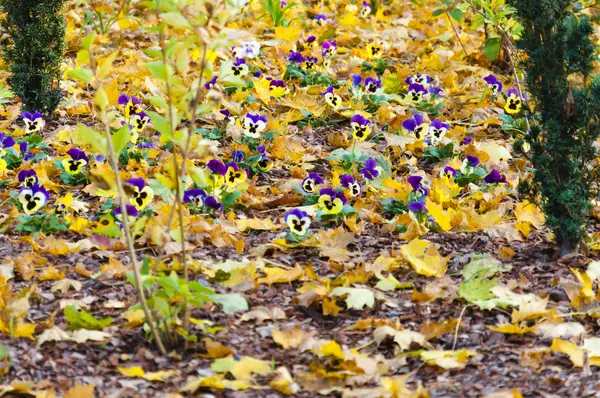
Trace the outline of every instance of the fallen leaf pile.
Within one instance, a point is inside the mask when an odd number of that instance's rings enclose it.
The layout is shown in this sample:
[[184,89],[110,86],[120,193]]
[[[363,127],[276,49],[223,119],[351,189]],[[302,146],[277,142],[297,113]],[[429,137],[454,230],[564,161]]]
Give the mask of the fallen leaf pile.
[[[42,128],[32,131],[28,118],[36,118],[34,109],[23,115],[16,100],[0,101],[0,396],[81,397],[128,395],[180,397],[205,392],[228,395],[240,390],[251,396],[421,397],[476,396],[592,396],[599,391],[600,344],[596,319],[600,316],[600,262],[594,260],[600,235],[591,233],[589,257],[559,260],[541,208],[519,196],[517,185],[532,176],[522,148],[513,148],[521,115],[504,106],[518,84],[510,68],[488,60],[483,52],[486,26],[470,26],[471,10],[441,13],[435,1],[322,2],[215,1],[213,12],[229,7],[232,16],[223,30],[193,33],[218,37],[205,48],[177,46],[175,80],[188,88],[203,84],[196,131],[189,131],[190,120],[183,120],[170,138],[162,105],[172,100],[165,94],[154,56],[161,48],[157,17],[147,1],[112,2],[98,0],[66,2],[67,48],[63,65],[65,100]],[[134,288],[126,277],[133,270],[123,233],[123,217],[128,217],[139,261],[165,274],[183,273],[182,255],[185,249],[191,280],[218,292],[218,297],[192,310],[190,333],[198,337],[189,352],[177,349],[162,357],[150,339]],[[82,39],[98,28],[100,19],[106,24],[94,42],[108,102],[107,113],[128,194],[127,216],[120,214],[115,180],[109,167],[94,83],[84,67],[90,62],[82,53]],[[182,16],[201,1],[168,1],[174,8],[160,15],[164,32],[184,44],[189,22]],[[182,196],[186,208],[172,219],[176,189],[174,164],[185,167]],[[200,80],[184,80],[203,59],[209,61]],[[192,150],[187,157],[172,150],[191,134]]]

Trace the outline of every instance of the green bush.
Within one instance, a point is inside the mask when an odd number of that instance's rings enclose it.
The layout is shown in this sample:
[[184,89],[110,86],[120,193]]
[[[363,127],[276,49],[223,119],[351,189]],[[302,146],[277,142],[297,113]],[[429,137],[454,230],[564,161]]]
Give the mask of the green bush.
[[[520,188],[531,197],[541,198],[541,205],[546,215],[548,225],[554,233],[563,255],[574,251],[584,235],[590,204],[589,200],[595,191],[597,174],[592,166],[596,153],[593,143],[600,133],[600,80],[589,76],[593,68],[595,46],[592,40],[593,28],[589,20],[583,15],[574,16],[568,0],[510,0],[524,28],[522,37],[516,45],[527,54],[522,64],[525,70],[527,87],[536,103],[531,128],[525,139],[531,145],[530,158],[535,168],[533,180],[524,182]],[[577,86],[569,81],[583,81]]]
[[8,81],[14,93],[20,97],[24,110],[32,111],[37,110],[47,114],[52,113],[62,99],[63,94],[59,86],[61,75],[61,60],[65,46],[64,38],[65,34],[65,26],[64,17],[61,12],[65,0],[0,0],[0,11],[7,14],[2,23],[2,29],[9,37],[8,43],[3,47],[3,57],[12,74]]

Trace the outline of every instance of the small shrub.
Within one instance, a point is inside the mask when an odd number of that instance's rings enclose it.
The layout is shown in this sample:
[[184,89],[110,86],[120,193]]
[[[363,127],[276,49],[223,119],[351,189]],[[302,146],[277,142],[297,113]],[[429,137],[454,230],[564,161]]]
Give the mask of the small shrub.
[[[531,128],[525,138],[531,147],[529,155],[535,169],[533,181],[525,181],[520,188],[532,198],[541,197],[541,205],[546,215],[546,223],[554,233],[563,255],[575,250],[584,235],[590,205],[589,201],[595,190],[597,174],[592,165],[597,153],[593,145],[600,132],[600,79],[589,76],[593,68],[595,46],[592,40],[593,28],[586,15],[573,16],[569,0],[511,0],[524,27],[522,38],[516,44],[528,54],[523,62],[528,90],[535,101],[535,110]],[[577,75],[584,84],[570,83]]]
[[3,57],[5,62],[10,68],[12,75],[8,80],[13,92],[21,99],[24,110],[34,111],[39,110],[46,114],[52,113],[61,100],[63,95],[59,85],[61,74],[60,66],[65,46],[64,38],[65,34],[65,27],[64,16],[60,13],[65,0],[0,0],[0,12],[7,14],[1,25],[3,30],[9,37],[8,43],[3,50]]

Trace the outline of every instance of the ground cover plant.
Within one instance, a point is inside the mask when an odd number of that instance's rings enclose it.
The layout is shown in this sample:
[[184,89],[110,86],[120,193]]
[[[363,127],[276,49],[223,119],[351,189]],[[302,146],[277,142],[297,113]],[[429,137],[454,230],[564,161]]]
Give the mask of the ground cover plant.
[[[3,53],[0,77],[0,396],[79,397],[111,396],[330,397],[450,397],[595,396],[600,388],[599,297],[600,206],[596,197],[597,120],[596,2],[545,0],[549,14],[536,13],[534,1],[352,1],[328,2],[155,0],[26,2],[40,19],[12,0],[0,0]],[[23,61],[34,55],[48,63]]]

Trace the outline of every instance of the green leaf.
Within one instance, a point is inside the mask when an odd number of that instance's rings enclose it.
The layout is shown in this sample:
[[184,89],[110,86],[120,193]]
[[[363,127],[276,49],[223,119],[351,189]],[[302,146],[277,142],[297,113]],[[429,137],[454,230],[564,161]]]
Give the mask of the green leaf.
[[90,313],[73,305],[69,305],[64,310],[65,319],[67,320],[69,329],[74,330],[84,329],[95,330],[101,330],[111,325],[114,320],[111,318],[97,319]]
[[493,298],[496,296],[490,290],[497,285],[498,279],[499,278],[489,279],[478,277],[466,282],[462,282],[459,287],[458,295],[470,303],[474,303],[480,301],[485,301]]
[[432,13],[432,17],[437,17],[445,13],[446,12],[445,8],[438,8]]
[[169,12],[160,14],[160,18],[166,22],[169,25],[175,28],[182,29],[191,29],[192,27],[190,23],[187,20],[181,13],[177,12]]
[[489,278],[493,276],[498,272],[502,272],[510,270],[510,266],[504,266],[500,260],[489,254],[482,254],[480,255],[473,255],[472,260],[463,268],[462,273],[464,279],[468,281],[475,278]]
[[464,16],[464,14],[462,10],[458,8],[455,8],[451,10],[450,9],[449,13],[451,17],[457,21],[457,22],[462,23]]
[[102,155],[107,156],[107,145],[106,138],[95,130],[83,124],[79,124],[78,129],[79,135],[85,143],[91,146],[94,151]]
[[494,60],[498,57],[500,50],[500,46],[501,40],[498,38],[488,38],[485,43],[484,46],[484,53],[486,57],[489,61],[493,61]]
[[231,315],[243,311],[247,311],[249,307],[245,297],[238,293],[232,293],[230,294],[218,294],[211,297],[214,301],[216,303],[222,306],[224,313]]
[[168,77],[167,70],[168,69],[162,61],[154,61],[144,65],[150,72],[153,76],[160,80],[165,81],[167,81]]
[[366,288],[351,288],[337,287],[329,294],[332,296],[342,296],[347,294],[346,303],[348,309],[353,309],[362,310],[365,306],[369,307],[373,307],[375,302],[375,298],[374,293],[370,290]]
[[123,126],[113,134],[111,138],[113,146],[115,153],[120,153],[127,145],[131,136],[131,131],[128,124],[126,124]]
[[93,74],[91,70],[87,69],[75,69],[68,71],[67,76],[70,78],[82,81],[86,83],[90,83],[91,82],[93,78]]

